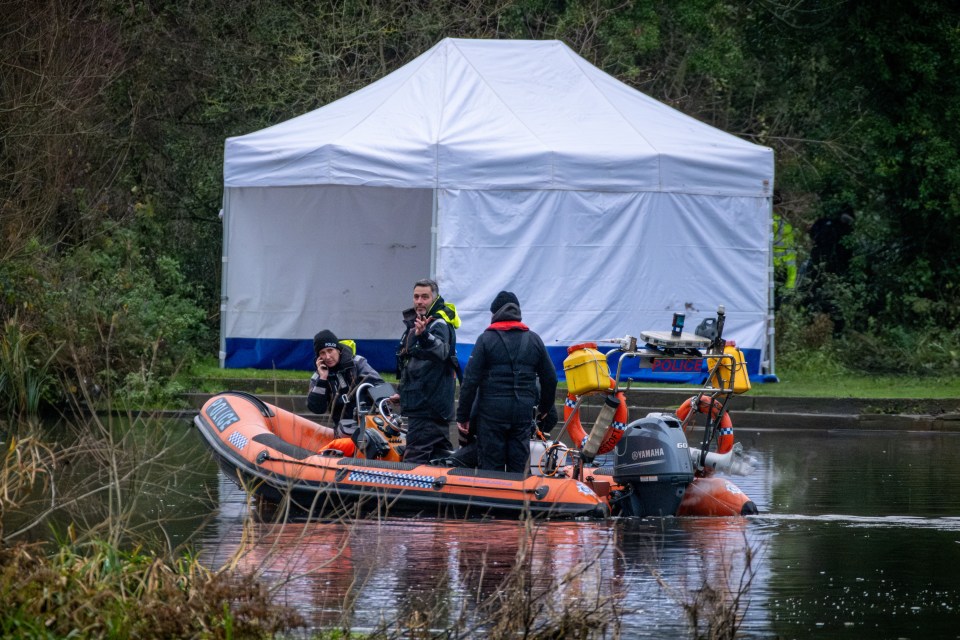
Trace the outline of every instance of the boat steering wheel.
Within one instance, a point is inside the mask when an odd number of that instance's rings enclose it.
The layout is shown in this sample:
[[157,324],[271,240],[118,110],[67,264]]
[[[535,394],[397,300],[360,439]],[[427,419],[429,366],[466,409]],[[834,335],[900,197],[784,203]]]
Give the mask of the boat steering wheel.
[[382,398],[377,404],[377,411],[384,421],[397,431],[403,433],[407,433],[407,427],[398,420],[394,420],[392,411],[388,408],[384,408],[384,404],[389,402],[389,398]]

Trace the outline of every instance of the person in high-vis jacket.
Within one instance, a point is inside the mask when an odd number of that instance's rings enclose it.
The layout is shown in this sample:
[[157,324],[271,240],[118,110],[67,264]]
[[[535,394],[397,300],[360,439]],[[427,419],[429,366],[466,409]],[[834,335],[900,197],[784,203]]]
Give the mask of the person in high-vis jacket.
[[383,383],[381,376],[367,361],[363,356],[355,355],[351,345],[342,343],[331,330],[322,330],[314,336],[314,346],[316,371],[311,376],[307,398],[307,405],[310,411],[316,414],[329,413],[332,424],[335,428],[341,419],[353,419],[356,408],[355,391],[359,385],[365,382],[376,384]]
[[776,281],[788,290],[796,287],[798,271],[797,258],[793,226],[779,214],[774,214],[773,261]]
[[536,420],[545,421],[551,414],[556,422],[555,401],[557,374],[541,338],[523,323],[518,299],[512,292],[501,291],[491,304],[492,322],[478,338],[464,372],[457,412],[458,431],[465,435],[476,432],[480,469],[522,473],[527,470],[530,451],[530,440]]
[[403,461],[424,464],[447,457],[452,449],[450,438],[450,424],[454,417],[454,396],[459,367],[456,358],[456,329],[461,323],[455,307],[440,296],[437,283],[429,278],[415,282],[413,293],[413,307],[403,312],[405,329],[397,353],[397,360],[400,377],[399,394],[402,415],[407,418],[406,447],[403,456]]

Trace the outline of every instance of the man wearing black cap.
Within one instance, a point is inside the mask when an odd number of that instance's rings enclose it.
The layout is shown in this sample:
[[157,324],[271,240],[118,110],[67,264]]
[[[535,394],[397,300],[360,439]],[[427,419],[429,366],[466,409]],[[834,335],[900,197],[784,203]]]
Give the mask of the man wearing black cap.
[[363,356],[355,355],[351,347],[340,343],[331,330],[322,330],[314,336],[314,346],[316,371],[311,377],[306,406],[315,414],[331,413],[332,426],[336,426],[341,418],[351,419],[356,408],[354,392],[359,383],[367,382],[376,384],[384,382],[379,374],[371,367]]
[[[465,370],[457,412],[458,428],[462,434],[477,433],[480,469],[526,472],[529,456],[529,444],[535,417],[542,419],[554,413],[557,376],[553,364],[540,337],[523,323],[518,299],[512,292],[501,291],[491,304],[492,322],[478,338]],[[470,425],[471,411],[476,400],[475,425]]]

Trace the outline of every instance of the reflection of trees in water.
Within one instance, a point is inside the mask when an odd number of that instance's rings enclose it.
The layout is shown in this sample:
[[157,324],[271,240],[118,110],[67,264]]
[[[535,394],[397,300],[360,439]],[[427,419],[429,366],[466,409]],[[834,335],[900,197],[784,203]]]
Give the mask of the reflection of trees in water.
[[507,527],[497,521],[496,523],[465,523],[460,533],[456,538],[454,553],[459,580],[458,585],[471,603],[481,602],[493,596],[513,571],[521,572],[524,577],[528,577],[531,563],[531,556],[517,558],[522,543],[527,550],[527,528],[523,524],[513,523],[513,527]]
[[209,559],[212,564],[226,564],[241,572],[252,573],[269,585],[280,603],[296,608],[316,625],[337,625],[341,621],[342,611],[351,609],[353,584],[364,579],[363,572],[357,570],[353,557],[349,525],[337,522],[329,523],[314,522],[269,524],[248,520],[222,539]]
[[611,570],[614,555],[607,524],[592,522],[455,521],[403,519],[287,522],[272,524],[239,517],[220,521],[217,540],[204,540],[202,555],[208,565],[231,564],[240,570],[254,573],[271,585],[279,601],[298,609],[313,625],[361,628],[407,629],[426,624],[467,628],[495,613],[516,607],[520,624],[534,624],[532,619],[584,608],[603,609],[617,589]]
[[[453,523],[457,527],[462,527],[456,551],[456,567],[459,572],[457,586],[462,590],[463,620],[468,631],[484,631],[500,637],[518,637],[549,630],[597,629],[616,625],[619,612],[617,591],[610,573],[612,550],[608,540],[607,526],[601,523],[543,522],[511,522]],[[473,535],[461,535],[469,529]]]

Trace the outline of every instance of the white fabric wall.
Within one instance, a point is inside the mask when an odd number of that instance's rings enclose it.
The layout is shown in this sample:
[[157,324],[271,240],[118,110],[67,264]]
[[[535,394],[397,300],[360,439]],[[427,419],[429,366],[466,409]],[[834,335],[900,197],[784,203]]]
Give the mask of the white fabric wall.
[[228,254],[225,266],[223,335],[230,338],[256,338],[309,339],[324,327],[343,337],[396,339],[401,329],[400,311],[411,305],[411,283],[430,274],[433,190],[335,186],[303,186],[299,187],[228,188],[226,192],[224,245]]
[[[773,171],[773,152],[708,126],[650,98],[597,69],[561,42],[445,39],[415,60],[360,90],[316,110],[265,129],[226,140],[224,162],[226,263],[222,339],[264,343],[237,347],[250,353],[240,360],[273,363],[269,351],[297,348],[286,343],[309,339],[321,326],[359,340],[397,340],[400,310],[409,306],[411,283],[434,270],[444,297],[457,305],[464,319],[457,339],[471,344],[489,320],[488,303],[501,288],[517,292],[530,325],[552,346],[585,339],[615,337],[669,327],[673,312],[686,311],[689,330],[723,303],[727,311],[726,335],[748,349],[764,349],[770,273],[768,242]],[[430,247],[434,193],[437,199],[436,256]]]
[[770,208],[769,197],[711,196],[670,193],[621,193],[574,191],[475,191],[442,189],[438,195],[439,218],[437,272],[443,296],[456,303],[464,322],[457,339],[471,344],[490,321],[489,304],[501,288],[518,294],[526,323],[541,334],[547,344],[636,335],[643,330],[668,330],[674,312],[687,312],[687,330],[692,331],[701,318],[714,317],[718,304],[724,304],[727,312],[725,336],[746,348],[763,349],[767,306]]

